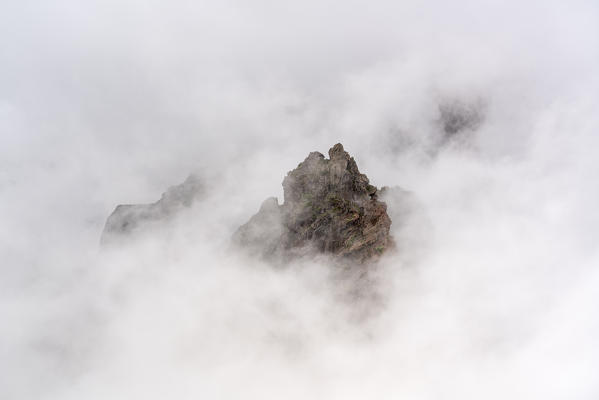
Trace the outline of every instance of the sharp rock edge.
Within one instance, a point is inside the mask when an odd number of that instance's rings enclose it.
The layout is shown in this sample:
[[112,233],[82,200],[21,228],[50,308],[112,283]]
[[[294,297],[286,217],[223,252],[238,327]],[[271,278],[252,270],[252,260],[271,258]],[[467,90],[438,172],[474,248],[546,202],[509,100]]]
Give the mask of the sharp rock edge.
[[361,173],[354,159],[344,149],[339,142],[329,150],[329,158],[318,152],[313,152],[284,178],[282,185],[284,189],[284,202],[280,206],[277,199],[273,197],[266,199],[261,206],[259,211],[237,230],[233,236],[233,242],[253,254],[268,259],[281,257],[285,260],[316,254],[332,255],[338,260],[361,264],[366,264],[376,261],[386,252],[396,247],[390,233],[391,220],[387,212],[387,205],[378,199],[378,189],[369,183],[367,176]]

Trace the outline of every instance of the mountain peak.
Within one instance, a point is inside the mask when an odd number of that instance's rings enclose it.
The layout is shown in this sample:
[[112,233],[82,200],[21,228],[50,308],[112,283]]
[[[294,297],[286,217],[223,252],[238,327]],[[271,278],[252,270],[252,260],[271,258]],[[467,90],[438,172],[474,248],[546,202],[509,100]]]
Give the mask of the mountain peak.
[[386,204],[377,200],[377,188],[369,183],[368,177],[360,172],[355,161],[344,149],[342,144],[338,143],[329,150],[329,160],[318,152],[313,152],[284,178],[282,185],[284,189],[284,204],[274,207],[271,199],[268,207],[264,207],[235,233],[234,240],[239,244],[267,257],[275,255],[294,256],[307,254],[312,252],[328,254],[363,263],[378,259],[385,250],[393,245],[393,241],[389,234],[391,222],[386,210]]

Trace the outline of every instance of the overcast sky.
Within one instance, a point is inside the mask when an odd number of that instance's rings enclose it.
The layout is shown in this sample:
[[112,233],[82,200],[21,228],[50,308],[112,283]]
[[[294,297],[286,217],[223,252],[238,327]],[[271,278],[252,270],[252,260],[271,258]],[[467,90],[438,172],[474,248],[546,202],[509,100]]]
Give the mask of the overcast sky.
[[[0,398],[7,399],[372,398],[596,399],[599,395],[598,315],[599,161],[599,4],[594,1],[292,1],[17,1],[0,0],[0,379]],[[281,180],[312,151],[325,152],[340,141],[375,186],[399,185],[417,196],[421,213],[392,228],[404,251],[383,261],[377,273],[379,303],[368,320],[357,322],[355,317],[372,304],[345,300],[343,285],[330,280],[328,266],[313,261],[282,271],[236,253],[228,246],[230,235],[270,196],[282,197]],[[150,203],[193,171],[200,174],[209,194],[166,228],[110,254],[99,250],[99,239],[106,219],[117,204]],[[441,110],[449,104],[472,111],[480,121],[458,137],[444,138]]]

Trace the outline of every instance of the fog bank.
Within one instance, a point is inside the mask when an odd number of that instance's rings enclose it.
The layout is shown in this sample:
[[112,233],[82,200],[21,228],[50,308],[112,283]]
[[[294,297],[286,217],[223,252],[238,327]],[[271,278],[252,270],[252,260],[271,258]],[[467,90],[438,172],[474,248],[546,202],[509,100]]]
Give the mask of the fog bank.
[[[0,397],[7,399],[206,398],[490,398],[596,398],[599,392],[597,292],[598,276],[599,190],[595,182],[599,95],[599,7],[593,2],[428,1],[422,2],[297,2],[285,5],[269,1],[65,2],[9,1],[0,4],[0,312]],[[339,279],[324,260],[300,261],[280,270],[231,249],[229,239],[269,195],[282,198],[281,180],[312,151],[324,152],[340,141],[376,187],[398,185],[414,194],[419,207],[391,226],[401,250],[385,258],[359,290],[364,296],[351,296],[354,281]],[[98,242],[107,217],[117,204],[152,203],[170,186],[181,182],[193,171],[206,185],[207,195],[164,226],[118,248],[102,252]]]

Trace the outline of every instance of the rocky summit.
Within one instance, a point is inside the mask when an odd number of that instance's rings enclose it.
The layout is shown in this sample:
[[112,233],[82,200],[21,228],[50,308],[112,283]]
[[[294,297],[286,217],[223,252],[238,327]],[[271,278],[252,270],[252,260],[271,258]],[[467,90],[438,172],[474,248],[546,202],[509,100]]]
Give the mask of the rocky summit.
[[126,204],[118,205],[108,218],[103,231],[101,239],[101,243],[104,245],[119,241],[143,231],[153,226],[161,224],[175,216],[179,211],[192,205],[194,201],[203,196],[204,190],[204,186],[198,177],[192,174],[182,183],[178,185],[170,187],[161,197],[158,201],[150,204]]
[[252,252],[267,257],[281,256],[285,258],[303,256],[310,254],[329,254],[338,258],[360,263],[365,263],[376,260],[386,251],[393,246],[393,241],[389,234],[391,221],[387,213],[386,204],[378,200],[377,188],[369,183],[369,179],[360,172],[354,159],[344,149],[339,142],[329,150],[329,158],[318,152],[313,152],[295,169],[289,172],[283,181],[284,195],[283,205],[279,205],[277,198],[268,198],[262,205],[258,213],[238,229],[233,238],[235,242]]

